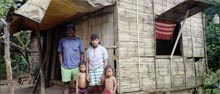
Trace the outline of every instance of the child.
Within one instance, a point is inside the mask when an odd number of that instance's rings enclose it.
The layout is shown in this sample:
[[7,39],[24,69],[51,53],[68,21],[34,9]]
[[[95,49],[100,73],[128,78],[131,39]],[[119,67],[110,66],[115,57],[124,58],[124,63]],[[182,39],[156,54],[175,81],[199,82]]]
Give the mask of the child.
[[116,83],[116,79],[113,75],[113,71],[114,69],[109,65],[107,65],[105,69],[105,80],[104,84],[105,88],[103,92],[103,94],[115,94],[116,92],[116,86],[117,88]]
[[87,86],[86,75],[86,65],[85,61],[81,61],[79,65],[80,69],[80,73],[79,71],[76,82],[76,94],[87,94],[88,92]]

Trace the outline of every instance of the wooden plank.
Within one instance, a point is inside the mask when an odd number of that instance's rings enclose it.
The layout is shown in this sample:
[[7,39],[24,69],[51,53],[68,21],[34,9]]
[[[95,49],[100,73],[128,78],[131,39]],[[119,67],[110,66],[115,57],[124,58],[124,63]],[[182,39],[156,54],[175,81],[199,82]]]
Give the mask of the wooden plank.
[[[39,64],[40,72],[39,70],[40,78],[40,86],[41,84],[40,89],[41,94],[45,94],[45,82],[44,79],[45,81],[44,72],[44,65],[42,61],[44,61],[41,59],[43,59],[42,55],[43,57],[42,52],[41,40],[40,37],[41,37],[39,29],[39,24],[37,24],[36,29],[37,41],[39,53]],[[34,92],[36,92],[35,90]]]
[[53,50],[52,54],[53,53],[51,65],[51,75],[50,79],[53,80],[55,80],[55,68],[57,61],[56,63],[57,54],[58,40],[57,30],[56,32],[55,30],[54,39],[55,37],[54,41],[54,45],[57,45],[55,46],[54,46]]

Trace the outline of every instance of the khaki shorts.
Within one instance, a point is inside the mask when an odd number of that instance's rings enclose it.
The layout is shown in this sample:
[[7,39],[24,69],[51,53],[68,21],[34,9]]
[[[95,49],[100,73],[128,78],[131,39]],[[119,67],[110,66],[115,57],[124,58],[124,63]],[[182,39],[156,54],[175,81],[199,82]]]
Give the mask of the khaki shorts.
[[77,76],[79,72],[79,67],[71,69],[69,69],[63,68],[61,65],[61,72],[62,78],[62,82],[68,82],[72,80],[72,79],[76,81]]

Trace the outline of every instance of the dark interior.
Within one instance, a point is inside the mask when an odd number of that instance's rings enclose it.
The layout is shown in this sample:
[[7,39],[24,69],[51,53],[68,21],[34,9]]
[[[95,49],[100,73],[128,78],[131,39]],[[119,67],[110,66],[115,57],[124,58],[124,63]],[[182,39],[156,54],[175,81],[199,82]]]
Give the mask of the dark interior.
[[[169,40],[166,40],[156,39],[156,55],[170,55],[174,46],[175,42],[175,41],[177,38],[179,31],[181,27],[180,22],[177,22],[177,24],[175,28],[173,33],[173,37]],[[182,38],[180,36],[180,40],[178,42],[176,49],[174,53],[174,55],[181,55],[181,42]]]

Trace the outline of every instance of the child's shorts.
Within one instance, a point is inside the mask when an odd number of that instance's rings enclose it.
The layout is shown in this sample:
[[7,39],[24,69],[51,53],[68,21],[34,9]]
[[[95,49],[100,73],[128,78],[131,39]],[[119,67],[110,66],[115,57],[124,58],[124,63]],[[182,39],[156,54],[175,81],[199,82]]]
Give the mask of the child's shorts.
[[111,90],[106,90],[106,88],[103,92],[103,94],[111,94]]
[[88,88],[82,88],[78,87],[78,93],[88,93]]

